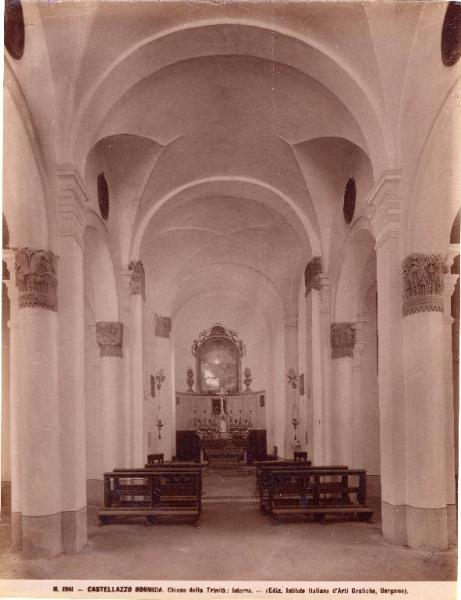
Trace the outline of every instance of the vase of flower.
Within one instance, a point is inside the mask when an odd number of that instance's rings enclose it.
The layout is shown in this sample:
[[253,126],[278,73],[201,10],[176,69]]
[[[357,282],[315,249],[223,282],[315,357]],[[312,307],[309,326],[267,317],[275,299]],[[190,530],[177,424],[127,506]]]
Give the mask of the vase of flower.
[[252,380],[251,371],[249,367],[246,367],[244,371],[244,383],[246,387],[245,392],[249,392],[251,391],[250,387]]
[[194,375],[193,371],[191,367],[189,367],[186,372],[186,382],[188,386],[188,390],[189,392],[193,392],[194,379]]

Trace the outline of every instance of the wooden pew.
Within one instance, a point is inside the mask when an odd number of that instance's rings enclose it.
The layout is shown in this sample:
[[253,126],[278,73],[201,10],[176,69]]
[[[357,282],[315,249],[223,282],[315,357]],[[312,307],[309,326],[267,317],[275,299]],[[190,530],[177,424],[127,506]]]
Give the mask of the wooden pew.
[[262,514],[269,514],[269,491],[274,482],[271,473],[278,470],[303,469],[309,468],[314,471],[323,470],[346,470],[349,468],[344,465],[322,466],[306,466],[305,462],[290,460],[280,460],[276,461],[260,461],[255,463],[256,469],[256,481],[260,499],[260,510]]
[[149,524],[153,523],[160,517],[187,517],[192,519],[196,526],[201,513],[201,467],[195,463],[194,468],[190,465],[180,467],[169,465],[151,465],[146,469],[116,469],[109,473],[104,473],[104,508],[99,511],[98,516],[101,525],[110,522],[113,517],[122,516],[145,516]]
[[303,469],[276,469],[271,472],[271,481],[268,488],[269,494],[269,504],[267,510],[275,523],[281,515],[312,515],[315,520],[320,521],[324,519],[327,514],[351,514],[364,521],[372,518],[373,512],[366,504],[366,471],[362,469],[334,468],[314,468],[310,467]]

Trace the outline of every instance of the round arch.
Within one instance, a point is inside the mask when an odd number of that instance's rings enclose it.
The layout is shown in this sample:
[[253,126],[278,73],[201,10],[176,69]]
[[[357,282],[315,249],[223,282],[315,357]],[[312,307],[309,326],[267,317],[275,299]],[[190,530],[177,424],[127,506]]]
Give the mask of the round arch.
[[[380,172],[389,166],[387,143],[384,133],[385,118],[381,112],[378,98],[368,90],[358,74],[330,49],[319,43],[288,30],[259,22],[242,22],[237,19],[199,21],[161,32],[139,42],[114,60],[91,88],[82,103],[74,123],[70,145],[73,150],[73,160],[80,165],[94,141],[94,135],[103,119],[115,102],[139,81],[166,66],[192,57],[216,55],[216,42],[219,41],[220,53],[227,53],[222,49],[223,29],[234,29],[235,42],[228,47],[227,54],[241,54],[274,61],[274,47],[277,47],[278,61],[304,73],[320,82],[339,98],[343,99],[346,107],[359,124],[373,154],[372,158],[376,172]],[[80,138],[83,123],[92,123]],[[114,93],[114,81],[118,87]],[[309,65],[309,73],[305,65]]]
[[461,188],[461,154],[455,149],[457,128],[461,118],[461,113],[458,98],[461,91],[461,77],[450,90],[435,116],[421,152],[413,182],[410,186],[410,199],[405,220],[406,225],[404,241],[405,255],[415,252],[430,253],[446,253],[447,241],[450,237],[450,232],[459,207],[459,196]]
[[376,275],[376,265],[375,242],[369,221],[362,216],[353,226],[343,246],[341,254],[343,258],[339,266],[335,277],[336,281],[333,309],[334,318],[335,322],[355,322],[360,312],[361,291],[365,268],[374,256],[374,271]]
[[96,228],[89,225],[85,230],[84,237],[85,250],[84,255],[84,267],[86,276],[85,281],[85,294],[93,312],[96,321],[119,321],[119,310],[117,284],[111,255],[106,243]]
[[204,186],[209,184],[240,185],[249,184],[266,192],[265,199],[266,204],[284,216],[292,226],[301,239],[307,242],[313,255],[320,254],[320,241],[310,221],[297,204],[285,194],[264,182],[244,177],[215,176],[191,182],[173,190],[164,196],[147,210],[139,219],[133,238],[131,253],[131,260],[136,261],[140,259],[140,251],[145,231],[156,213],[168,202],[187,191],[202,191]]

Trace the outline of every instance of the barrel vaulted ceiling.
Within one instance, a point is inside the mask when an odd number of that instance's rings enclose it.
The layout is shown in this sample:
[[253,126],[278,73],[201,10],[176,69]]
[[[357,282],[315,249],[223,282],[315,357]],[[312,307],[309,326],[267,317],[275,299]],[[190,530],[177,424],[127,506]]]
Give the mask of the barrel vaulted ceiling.
[[[48,160],[75,166],[87,188],[93,208],[97,212],[96,176],[103,170],[110,190],[111,204],[107,227],[120,267],[141,257],[168,311],[176,310],[213,281],[215,286],[240,286],[242,296],[255,299],[249,281],[255,282],[265,302],[281,302],[285,314],[294,314],[305,264],[312,256],[321,254],[326,264],[339,252],[335,240],[347,235],[341,212],[344,187],[348,177],[356,177],[359,211],[363,209],[363,199],[383,172],[401,159],[403,144],[425,136],[430,125],[423,110],[418,127],[405,128],[404,116],[408,114],[407,96],[422,92],[421,63],[413,49],[424,41],[428,54],[438,45],[441,16],[429,3],[310,2],[306,3],[260,2],[252,3],[66,2],[26,4],[25,14],[36,26],[27,38],[34,57],[15,66]],[[442,68],[426,97],[428,115],[437,95],[445,93],[449,78]],[[43,94],[32,93],[37,74],[41,76]],[[392,42],[392,30],[398,23],[398,44]]]

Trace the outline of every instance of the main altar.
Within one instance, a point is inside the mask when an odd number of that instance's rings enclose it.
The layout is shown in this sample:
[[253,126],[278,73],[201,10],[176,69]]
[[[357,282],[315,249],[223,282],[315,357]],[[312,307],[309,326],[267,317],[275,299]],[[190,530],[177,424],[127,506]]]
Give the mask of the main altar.
[[176,391],[177,456],[183,458],[208,461],[211,466],[222,468],[233,468],[266,457],[266,395],[264,390],[256,391],[251,390],[251,371],[247,367],[244,372],[246,389],[242,391],[241,370],[241,360],[246,350],[245,346],[234,331],[227,329],[224,325],[217,323],[202,332],[192,346],[192,353],[196,360],[197,381],[194,389],[194,375],[191,367],[187,371],[187,384],[189,389],[184,392]]

